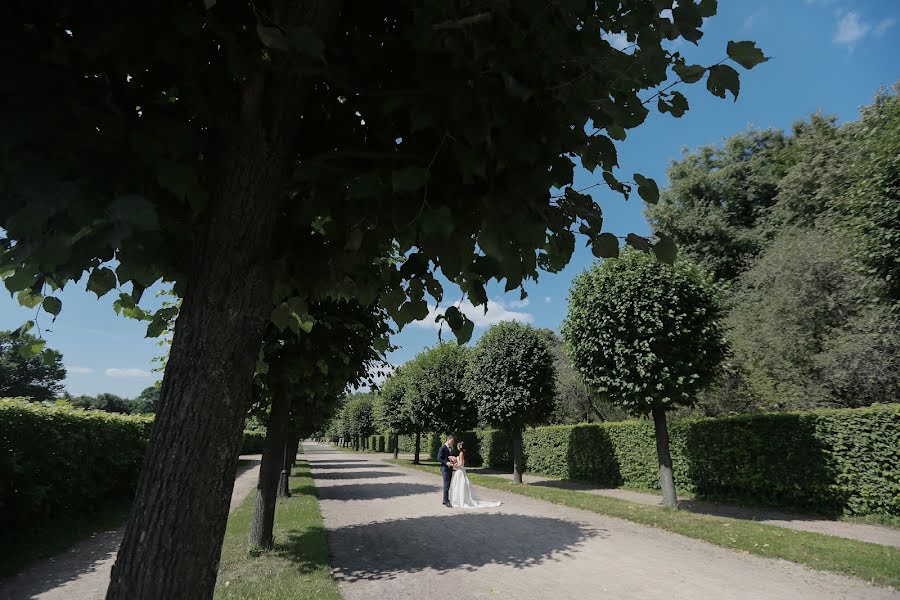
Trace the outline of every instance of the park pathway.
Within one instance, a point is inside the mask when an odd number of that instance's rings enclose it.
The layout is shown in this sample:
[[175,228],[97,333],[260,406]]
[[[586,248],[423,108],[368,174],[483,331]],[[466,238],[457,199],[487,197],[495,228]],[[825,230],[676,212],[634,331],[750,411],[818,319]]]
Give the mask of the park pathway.
[[[0,600],[100,600],[104,598],[109,582],[111,571],[124,531],[124,526],[117,529],[100,533],[76,544],[58,556],[36,562],[20,573],[8,579],[0,581]],[[241,457],[230,506],[231,511],[244,500],[257,484],[261,455],[246,455]]]
[[702,598],[762,600],[899,599],[900,595],[896,590],[872,586],[860,580],[814,570],[786,561],[755,557],[649,527],[495,490],[478,489],[482,498],[503,501],[500,508],[469,511],[444,508],[440,503],[440,478],[435,475],[393,465],[374,455],[346,453],[321,444],[305,443],[305,457],[311,465],[326,527],[334,572],[346,600],[379,598],[543,600],[547,598],[670,600]]

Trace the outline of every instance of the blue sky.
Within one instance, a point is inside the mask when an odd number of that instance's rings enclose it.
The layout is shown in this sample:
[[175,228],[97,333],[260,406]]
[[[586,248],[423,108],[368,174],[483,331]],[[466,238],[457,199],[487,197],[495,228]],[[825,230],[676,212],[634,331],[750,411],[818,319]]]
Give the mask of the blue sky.
[[[726,41],[752,39],[773,59],[748,72],[741,70],[741,93],[736,103],[711,96],[701,83],[683,87],[692,109],[680,119],[654,114],[618,146],[622,177],[629,180],[635,171],[654,178],[664,186],[666,166],[685,149],[717,142],[746,128],[789,128],[793,122],[817,111],[835,115],[842,121],[855,120],[859,107],[869,103],[878,89],[900,81],[900,4],[891,0],[766,0],[754,2],[719,0],[719,15],[707,21],[700,47],[683,43],[677,46],[690,63],[712,64],[724,57]],[[113,294],[99,300],[85,290],[83,281],[62,292],[64,310],[53,325],[44,314],[39,321],[49,346],[61,351],[69,373],[65,385],[72,394],[114,393],[131,398],[160,377],[152,371],[152,359],[161,353],[155,341],[144,338],[145,325],[116,315],[112,309]],[[526,284],[527,302],[520,302],[518,292],[503,295],[501,285],[489,286],[491,302],[486,317],[479,308],[467,313],[476,321],[475,340],[490,323],[512,317],[557,330],[565,315],[567,290],[573,277],[589,266],[594,258],[581,242],[570,265],[559,274],[543,274],[539,282]],[[591,190],[604,211],[605,229],[621,235],[631,232],[650,234],[639,199],[626,201],[602,186]],[[393,341],[400,347],[389,359],[399,365],[437,341],[437,331],[428,320],[407,326]],[[0,294],[0,329],[13,329],[35,314],[4,294]],[[576,176],[576,188],[588,187],[596,178],[582,169]],[[445,291],[445,302],[459,300],[459,293],[448,286]]]

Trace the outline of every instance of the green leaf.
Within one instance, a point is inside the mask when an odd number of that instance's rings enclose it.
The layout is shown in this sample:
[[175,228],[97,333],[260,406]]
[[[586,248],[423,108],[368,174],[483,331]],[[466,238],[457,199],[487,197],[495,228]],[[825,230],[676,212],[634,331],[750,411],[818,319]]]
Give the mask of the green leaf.
[[87,290],[92,291],[100,298],[107,293],[117,285],[115,273],[111,270],[105,267],[100,267],[92,270],[87,283]]
[[458,308],[454,306],[450,306],[445,312],[444,317],[451,329],[451,330],[456,331],[462,327],[464,323],[464,315],[460,312]]
[[29,332],[35,325],[34,321],[29,320],[24,323],[17,329],[10,333],[10,339],[16,339]]
[[450,236],[454,229],[453,216],[450,208],[445,205],[435,209],[425,209],[420,217],[419,222],[422,233],[431,238],[437,237],[446,238]]
[[657,259],[661,262],[668,264],[674,264],[677,257],[677,247],[673,239],[665,233],[658,232],[655,234],[658,239],[658,241],[653,245],[652,250]]
[[263,26],[260,22],[257,25],[257,32],[260,39],[265,46],[282,50],[287,50],[291,47],[287,38],[279,28],[275,27]]
[[710,68],[710,73],[707,82],[707,88],[712,94],[721,98],[726,98],[726,91],[730,91],[736,101],[739,91],[740,85],[739,76],[736,70],[727,65],[717,65]]
[[758,64],[765,62],[769,60],[763,53],[752,41],[745,41],[737,42],[729,41],[727,45],[727,51],[728,57],[739,64],[746,69],[751,69]]
[[142,196],[132,194],[118,197],[110,207],[110,213],[115,220],[127,223],[137,229],[146,231],[159,229],[158,221],[155,209],[152,203]]
[[629,233],[626,237],[626,243],[635,249],[644,252],[649,252],[652,246],[651,245],[650,240],[645,237],[637,235],[633,233]]
[[32,358],[42,352],[46,344],[46,340],[36,340],[35,342],[20,347],[18,351],[21,357],[28,359]]
[[457,328],[453,328],[451,324],[451,329],[457,339],[457,344],[466,344],[471,339],[474,329],[474,322],[470,320],[466,315],[462,315],[462,324]]
[[674,64],[673,70],[678,77],[685,83],[694,83],[700,80],[705,74],[707,69],[700,65],[688,65],[682,62]]
[[40,294],[35,294],[29,289],[24,289],[19,292],[16,297],[19,304],[27,308],[33,308],[42,302],[44,297]]
[[354,252],[359,250],[361,246],[364,234],[362,229],[357,228],[353,230],[348,234],[344,249],[348,251]]
[[287,303],[281,303],[273,310],[270,316],[270,319],[275,326],[281,331],[286,330],[290,325],[294,315]]
[[56,316],[60,313],[62,305],[61,300],[55,297],[49,296],[43,299],[42,306],[45,311],[52,315]]
[[299,26],[290,29],[290,40],[294,47],[302,54],[309,57],[324,60],[324,55],[325,45],[316,33],[312,29],[307,26]]
[[407,167],[392,172],[392,184],[394,192],[411,192],[422,188],[428,180],[429,175],[428,170],[420,167]]
[[592,251],[595,256],[599,258],[614,258],[619,256],[619,245],[618,238],[611,233],[607,232],[601,234],[594,239],[592,243]]
[[32,269],[25,267],[17,267],[13,274],[5,277],[4,282],[5,286],[10,293],[14,293],[29,288],[35,280],[36,274]]
[[659,190],[655,180],[642,176],[641,174],[635,173],[634,177],[635,181],[638,185],[638,193],[644,201],[650,204],[657,204],[659,200]]

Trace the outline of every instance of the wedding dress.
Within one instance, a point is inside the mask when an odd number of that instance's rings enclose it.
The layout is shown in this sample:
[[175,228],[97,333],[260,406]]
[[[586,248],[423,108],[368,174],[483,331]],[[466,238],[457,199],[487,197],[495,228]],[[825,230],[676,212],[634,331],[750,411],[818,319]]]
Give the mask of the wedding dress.
[[483,501],[479,500],[473,491],[464,466],[459,466],[454,470],[451,482],[449,493],[450,501],[453,508],[488,508],[500,506],[502,502],[496,501]]

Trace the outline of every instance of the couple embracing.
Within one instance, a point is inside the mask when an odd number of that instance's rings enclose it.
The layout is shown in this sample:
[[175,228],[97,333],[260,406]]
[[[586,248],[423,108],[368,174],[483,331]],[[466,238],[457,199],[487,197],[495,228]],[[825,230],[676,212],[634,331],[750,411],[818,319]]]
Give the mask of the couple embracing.
[[[502,502],[480,501],[474,493],[465,470],[465,447],[462,441],[457,442],[451,434],[437,452],[437,459],[441,465],[441,472],[443,480],[443,505],[447,507],[460,508],[487,508],[500,506]],[[454,457],[452,453],[455,445],[459,453]]]

